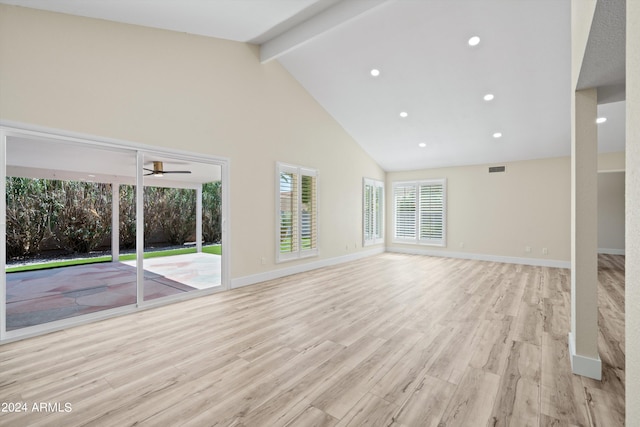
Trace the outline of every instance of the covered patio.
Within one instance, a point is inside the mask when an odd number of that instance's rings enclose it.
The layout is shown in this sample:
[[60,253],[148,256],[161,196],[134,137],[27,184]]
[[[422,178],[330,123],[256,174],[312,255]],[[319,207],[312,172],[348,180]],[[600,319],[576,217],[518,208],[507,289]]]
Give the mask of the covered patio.
[[[137,270],[135,261],[124,262],[109,262],[12,273],[6,275],[6,305],[7,331],[41,324],[108,309],[137,304]],[[221,282],[221,256],[204,253],[195,253],[148,259],[144,261],[144,282],[143,286],[144,300],[147,301],[181,293],[220,286]]]

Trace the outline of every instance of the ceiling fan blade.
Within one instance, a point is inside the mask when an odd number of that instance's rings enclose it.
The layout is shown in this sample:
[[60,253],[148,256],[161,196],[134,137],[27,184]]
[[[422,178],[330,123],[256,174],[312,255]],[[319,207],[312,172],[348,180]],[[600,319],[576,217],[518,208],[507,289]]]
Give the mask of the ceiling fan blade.
[[181,170],[177,170],[165,171],[163,167],[163,161],[153,161],[153,169],[146,168],[142,167],[144,171],[148,171],[149,173],[143,175],[146,176],[160,176],[171,173],[178,174],[191,174],[191,171]]

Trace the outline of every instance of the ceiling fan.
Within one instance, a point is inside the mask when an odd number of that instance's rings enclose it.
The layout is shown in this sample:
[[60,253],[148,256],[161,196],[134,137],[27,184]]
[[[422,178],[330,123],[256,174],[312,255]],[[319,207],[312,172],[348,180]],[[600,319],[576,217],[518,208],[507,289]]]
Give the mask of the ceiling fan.
[[192,171],[174,171],[176,170],[165,171],[163,168],[163,161],[153,161],[153,169],[142,168],[149,173],[144,174],[144,176],[155,176],[160,177],[166,174],[172,173],[181,174],[190,174]]

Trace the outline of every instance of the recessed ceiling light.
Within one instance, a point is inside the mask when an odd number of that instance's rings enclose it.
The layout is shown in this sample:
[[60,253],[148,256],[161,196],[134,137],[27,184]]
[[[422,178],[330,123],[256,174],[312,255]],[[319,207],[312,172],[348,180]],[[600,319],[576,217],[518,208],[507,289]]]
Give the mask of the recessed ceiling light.
[[596,123],[599,124],[603,123],[607,121],[607,118],[605,117],[600,117],[596,119]]
[[468,44],[471,46],[475,46],[479,44],[480,40],[481,39],[477,36],[473,36],[468,40]]
[[380,70],[373,68],[370,72],[371,76],[376,77],[378,77],[380,74]]
[[408,113],[405,111],[403,111],[399,113],[400,117],[404,118],[408,117]]
[[489,94],[484,95],[483,99],[486,101],[490,101],[494,99],[494,95],[489,93]]
[[502,137],[502,133],[500,132],[495,132],[493,135],[494,138],[500,138]]
[[427,144],[423,142],[422,142],[417,145],[421,148],[425,148]]

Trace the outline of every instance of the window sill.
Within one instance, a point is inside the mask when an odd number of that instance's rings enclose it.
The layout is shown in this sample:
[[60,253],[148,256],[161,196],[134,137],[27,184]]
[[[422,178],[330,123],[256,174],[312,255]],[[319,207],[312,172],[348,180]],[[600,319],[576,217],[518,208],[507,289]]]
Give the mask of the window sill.
[[392,241],[392,243],[397,244],[403,244],[421,246],[443,247],[443,248],[447,247],[446,242],[429,242],[410,240],[397,240],[397,239]]

